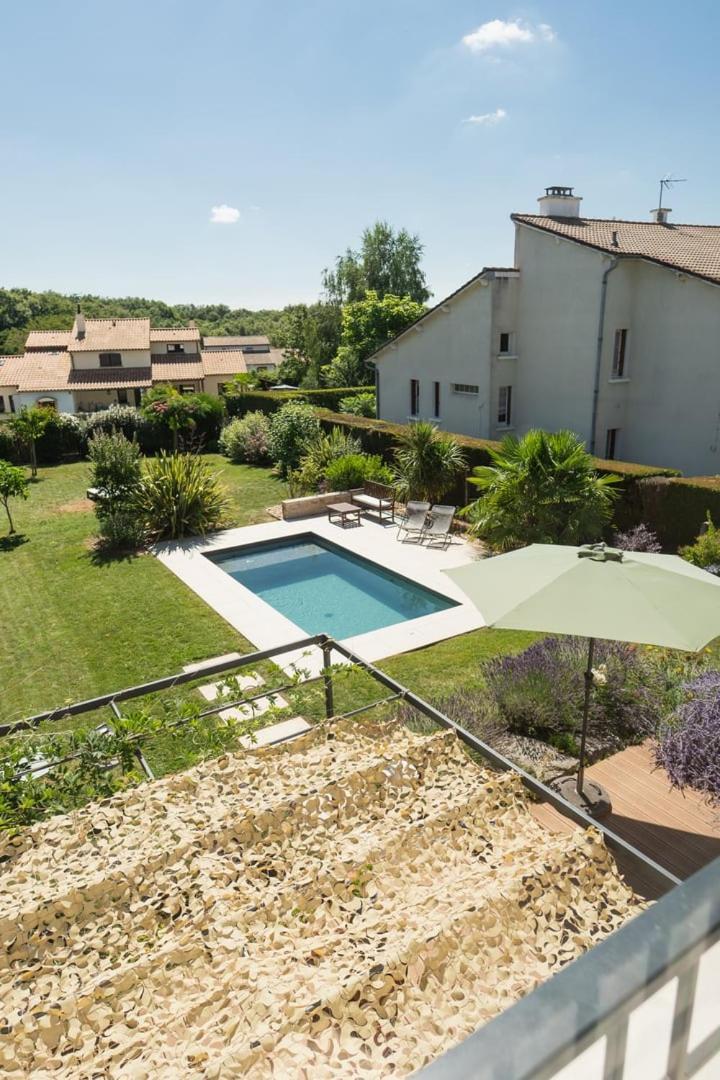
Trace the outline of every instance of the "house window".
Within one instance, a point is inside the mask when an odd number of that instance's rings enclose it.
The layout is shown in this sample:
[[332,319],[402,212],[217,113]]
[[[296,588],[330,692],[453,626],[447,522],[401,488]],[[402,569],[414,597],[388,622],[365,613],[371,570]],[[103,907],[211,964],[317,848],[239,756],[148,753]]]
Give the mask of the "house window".
[[420,393],[420,383],[418,379],[410,379],[410,415],[414,417],[419,415]]
[[134,401],[135,406],[138,407],[142,404],[142,390],[137,387],[133,389]]
[[180,343],[168,343],[166,347],[168,353],[185,353],[185,348],[184,344]]
[[615,333],[613,358],[612,373],[612,378],[621,378],[625,377],[626,367],[626,361],[627,329],[617,329]]
[[128,404],[128,394],[127,389],[117,389],[117,400],[118,404]]
[[433,384],[433,417],[437,419],[441,414],[441,401],[440,382],[436,381]]
[[498,409],[497,420],[498,426],[510,426],[512,415],[512,386],[502,386],[499,388],[498,401]]
[[614,459],[616,455],[618,437],[620,429],[607,429],[606,433],[605,450],[605,457],[608,461]]
[[451,384],[453,392],[458,393],[478,395],[479,389],[478,385],[453,383]]
[[195,392],[195,388],[194,384],[186,384],[184,385],[180,385],[179,389],[181,394],[192,394]]
[[0,412],[3,413],[6,411],[5,408],[5,401],[4,396],[0,395]]
[[511,350],[510,345],[510,332],[500,332],[499,354],[509,354]]
[[41,408],[45,408],[57,411],[57,403],[55,398],[51,397],[43,397],[41,398],[37,398],[36,405]]
[[99,353],[99,361],[100,367],[117,367],[122,365],[122,360],[121,353],[111,352],[105,352],[103,353]]

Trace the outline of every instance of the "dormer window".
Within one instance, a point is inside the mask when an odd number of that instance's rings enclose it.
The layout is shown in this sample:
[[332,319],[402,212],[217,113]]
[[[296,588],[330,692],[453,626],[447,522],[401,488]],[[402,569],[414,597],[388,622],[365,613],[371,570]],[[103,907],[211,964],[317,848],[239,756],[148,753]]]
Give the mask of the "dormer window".
[[100,367],[117,367],[122,366],[122,357],[120,352],[101,352],[99,355],[99,361]]
[[168,353],[181,353],[181,354],[185,352],[185,348],[184,344],[180,343],[168,343],[166,347]]

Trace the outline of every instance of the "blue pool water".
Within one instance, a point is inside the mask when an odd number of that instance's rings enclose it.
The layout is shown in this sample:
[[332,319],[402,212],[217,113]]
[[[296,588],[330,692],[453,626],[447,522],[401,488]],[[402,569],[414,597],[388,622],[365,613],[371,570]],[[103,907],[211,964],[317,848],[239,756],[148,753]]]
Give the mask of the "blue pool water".
[[308,634],[326,633],[338,640],[457,606],[455,602],[361,557],[353,555],[331,543],[310,535],[301,535],[288,540],[263,543],[206,556],[233,578],[269,604]]

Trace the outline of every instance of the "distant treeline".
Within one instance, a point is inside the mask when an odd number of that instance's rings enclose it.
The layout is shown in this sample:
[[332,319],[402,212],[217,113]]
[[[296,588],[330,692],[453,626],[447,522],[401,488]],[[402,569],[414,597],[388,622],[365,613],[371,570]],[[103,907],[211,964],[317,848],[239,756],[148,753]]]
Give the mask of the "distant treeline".
[[32,329],[71,329],[78,302],[87,318],[149,317],[156,326],[184,325],[193,320],[203,334],[220,335],[267,334],[273,344],[281,345],[287,315],[281,310],[269,309],[254,311],[242,308],[233,309],[223,304],[198,305],[190,304],[171,305],[160,301],[136,297],[112,298],[89,295],[65,295],[52,291],[38,292],[20,288],[0,289],[0,354],[22,353],[28,331]]

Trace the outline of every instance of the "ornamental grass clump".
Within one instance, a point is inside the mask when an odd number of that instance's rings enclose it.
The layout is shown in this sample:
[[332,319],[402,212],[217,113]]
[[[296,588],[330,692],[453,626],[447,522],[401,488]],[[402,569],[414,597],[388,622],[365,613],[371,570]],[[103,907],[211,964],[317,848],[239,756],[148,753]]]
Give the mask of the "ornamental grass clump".
[[[549,637],[537,642],[521,653],[492,660],[484,670],[487,686],[508,729],[513,733],[540,739],[568,753],[577,753],[584,691],[584,672],[587,661],[587,640],[579,638]],[[637,647],[626,643],[597,641],[595,651],[595,679],[590,705],[589,730],[591,738],[613,749],[640,742],[654,731],[663,710],[666,689],[662,674]]]
[[687,698],[660,729],[655,750],[656,765],[665,769],[673,786],[680,789],[691,788],[703,794],[714,804],[720,803],[720,671],[708,671],[684,685]]
[[135,493],[132,504],[146,536],[153,541],[182,538],[194,535],[203,535],[220,527],[229,508],[227,493],[202,457],[191,454],[169,454],[162,452],[157,458],[149,462],[144,476]]

